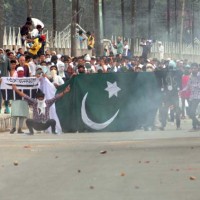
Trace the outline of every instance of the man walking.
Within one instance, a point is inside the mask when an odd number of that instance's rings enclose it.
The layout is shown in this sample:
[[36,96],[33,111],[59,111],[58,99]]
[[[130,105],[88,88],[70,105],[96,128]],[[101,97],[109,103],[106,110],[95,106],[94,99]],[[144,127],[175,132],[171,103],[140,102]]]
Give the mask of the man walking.
[[197,107],[200,102],[200,77],[198,65],[197,63],[192,63],[191,67],[192,69],[192,76],[191,76],[189,81],[186,87],[181,91],[180,90],[180,95],[183,92],[188,90],[188,88],[191,92],[190,97],[190,105],[189,103],[190,111],[190,116],[192,120],[192,124],[193,128],[192,127],[191,131],[197,131],[200,126],[200,122],[197,118],[196,115],[196,111]]

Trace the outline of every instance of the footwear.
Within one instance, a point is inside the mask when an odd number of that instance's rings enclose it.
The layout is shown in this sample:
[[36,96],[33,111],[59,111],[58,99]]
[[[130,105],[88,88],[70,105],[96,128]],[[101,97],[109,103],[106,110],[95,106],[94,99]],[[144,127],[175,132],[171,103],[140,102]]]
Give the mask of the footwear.
[[162,127],[158,128],[162,131],[164,131],[164,127]]
[[10,134],[14,134],[14,133],[16,130],[16,128],[12,128],[10,132]]
[[199,129],[193,128],[188,131],[190,132],[197,132],[198,130]]
[[26,133],[26,135],[30,135],[30,136],[35,134],[32,132],[28,132],[30,133]]
[[24,133],[20,127],[18,130],[18,134],[23,134]]

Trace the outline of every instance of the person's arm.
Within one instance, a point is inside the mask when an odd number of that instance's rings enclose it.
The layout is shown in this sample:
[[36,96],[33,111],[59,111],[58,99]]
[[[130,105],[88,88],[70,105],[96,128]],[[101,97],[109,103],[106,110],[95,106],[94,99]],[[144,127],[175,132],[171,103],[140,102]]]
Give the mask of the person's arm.
[[57,97],[60,98],[64,96],[64,95],[70,91],[70,85],[68,85],[63,91],[57,94]]
[[70,85],[69,85],[64,89],[65,90],[59,93],[54,97],[51,99],[46,100],[49,106],[50,105],[51,106],[54,102],[55,104],[55,100],[56,101],[60,98],[64,96],[64,95],[70,91]]
[[13,84],[12,87],[13,90],[22,97],[25,97],[27,95],[21,91],[17,89],[16,85]]

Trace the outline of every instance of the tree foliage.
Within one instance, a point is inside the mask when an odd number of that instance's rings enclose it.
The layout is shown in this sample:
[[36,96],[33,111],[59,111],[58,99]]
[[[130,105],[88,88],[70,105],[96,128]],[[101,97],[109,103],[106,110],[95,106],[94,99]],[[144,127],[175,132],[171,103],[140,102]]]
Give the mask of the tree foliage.
[[[167,38],[167,1],[159,0],[136,0],[135,33],[135,37],[147,37],[149,29],[148,23],[151,16],[151,39],[158,39],[163,40]],[[125,36],[131,38],[131,8],[132,0],[104,0],[104,22],[105,36],[103,37],[109,38],[113,35],[122,35],[121,7],[121,3],[124,2],[125,16]],[[25,23],[27,15],[26,0],[4,0],[4,9],[5,13],[4,18],[4,22],[6,26],[12,26],[17,27],[21,26]],[[186,6],[184,16],[184,34],[185,32],[184,40],[190,40],[192,31],[195,37],[199,37],[198,31],[200,27],[199,18],[200,20],[200,0],[185,0]],[[45,27],[50,31],[52,28],[52,0],[34,0],[32,3],[32,16],[41,19],[45,23]],[[93,0],[79,0],[80,6],[79,14],[80,18],[80,25],[86,30],[94,31],[94,17]],[[183,0],[175,0],[170,0],[170,39],[172,40],[180,35],[181,6]],[[64,29],[71,21],[72,14],[71,13],[71,0],[60,0],[56,1],[57,19],[57,30],[60,31]],[[151,9],[149,12],[148,2],[151,1]],[[175,12],[175,1],[177,4],[177,9]]]

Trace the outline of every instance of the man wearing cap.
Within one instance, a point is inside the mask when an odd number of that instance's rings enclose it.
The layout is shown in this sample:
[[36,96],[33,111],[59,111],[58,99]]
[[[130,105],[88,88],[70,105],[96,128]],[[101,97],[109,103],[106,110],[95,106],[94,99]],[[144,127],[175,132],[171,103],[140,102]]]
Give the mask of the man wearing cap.
[[[11,134],[15,133],[16,129],[16,124],[18,118],[19,120],[18,133],[25,133],[22,130],[23,123],[25,118],[27,118],[29,115],[29,111],[27,102],[23,100],[14,100],[13,99],[11,108],[12,124],[12,128],[10,132],[10,134]],[[20,67],[17,68],[17,77],[22,78],[24,77],[24,68],[20,66]]]
[[87,72],[90,73],[91,71],[91,64],[90,63],[91,59],[89,55],[90,54],[86,54],[84,58],[85,64],[84,65]]
[[40,131],[48,129],[50,127],[51,127],[52,133],[56,133],[55,129],[56,125],[56,121],[54,119],[50,119],[49,114],[49,110],[51,106],[55,103],[55,101],[62,97],[71,90],[69,84],[64,90],[64,91],[58,94],[54,97],[51,99],[46,100],[45,97],[44,92],[43,94],[40,90],[36,95],[36,99],[31,98],[25,94],[21,91],[17,89],[16,85],[13,85],[13,90],[22,97],[32,106],[33,110],[33,119],[28,119],[26,120],[26,124],[29,130],[28,136],[29,135],[33,135],[34,133],[34,129],[38,131]]
[[60,54],[58,54],[57,57],[57,61],[56,65],[57,65],[58,74],[64,81],[65,77],[65,66],[64,62],[61,61],[61,59],[62,55]]

